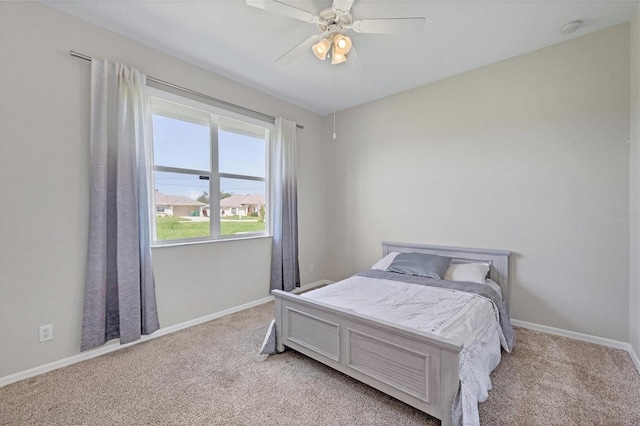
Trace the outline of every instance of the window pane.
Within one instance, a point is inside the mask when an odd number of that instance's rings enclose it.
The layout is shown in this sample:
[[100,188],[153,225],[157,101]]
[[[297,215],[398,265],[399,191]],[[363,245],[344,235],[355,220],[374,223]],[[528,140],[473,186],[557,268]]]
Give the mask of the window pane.
[[157,241],[180,239],[208,237],[210,233],[209,202],[209,180],[203,180],[197,175],[163,172],[154,172],[155,186],[156,226],[157,233],[156,237]]
[[221,178],[220,211],[220,231],[221,235],[235,235],[248,233],[265,232],[265,213],[266,209],[265,198],[265,182],[225,178]]
[[265,177],[266,163],[266,158],[265,151],[266,147],[264,138],[258,138],[237,133],[225,130],[219,130],[218,134],[219,152],[219,172],[240,175],[261,177]]
[[211,171],[210,131],[208,126],[172,118],[157,114],[153,114],[153,138],[154,160],[156,165],[198,170]]

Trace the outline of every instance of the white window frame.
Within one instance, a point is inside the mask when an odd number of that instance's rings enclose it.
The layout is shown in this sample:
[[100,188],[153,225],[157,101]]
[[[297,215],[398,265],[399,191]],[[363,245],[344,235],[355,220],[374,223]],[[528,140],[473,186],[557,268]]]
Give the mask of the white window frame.
[[[147,143],[148,147],[148,187],[150,211],[150,221],[153,246],[160,246],[215,241],[231,240],[271,236],[271,230],[269,224],[269,218],[271,207],[269,196],[271,192],[269,182],[269,157],[271,138],[275,129],[274,123],[257,119],[220,108],[194,99],[147,86],[146,90],[147,102],[146,118],[149,131]],[[208,124],[210,129],[211,171],[162,166],[156,165],[154,161],[152,116],[154,111],[153,104],[155,98],[164,103],[168,102],[177,105],[178,110],[184,107],[189,108],[208,115]],[[188,174],[207,177],[209,181],[209,201],[210,235],[205,237],[165,240],[157,240],[157,219],[155,197],[155,171]],[[261,181],[265,183],[265,231],[230,235],[220,235],[220,182],[221,178]],[[220,129],[255,137],[260,137],[253,125],[264,129],[265,151],[265,177],[220,173],[218,167],[218,133]],[[204,121],[199,122],[191,117],[164,111],[163,115],[204,125]],[[217,213],[214,220],[213,211]]]

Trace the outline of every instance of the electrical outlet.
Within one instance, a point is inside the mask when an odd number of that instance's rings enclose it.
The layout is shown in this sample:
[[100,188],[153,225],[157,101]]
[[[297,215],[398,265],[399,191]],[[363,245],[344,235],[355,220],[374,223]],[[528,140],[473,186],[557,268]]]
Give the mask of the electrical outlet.
[[53,339],[53,326],[54,325],[50,324],[48,325],[44,325],[39,327],[39,342],[43,342],[48,341]]
[[313,264],[309,264],[309,271],[311,274],[314,270],[314,266]]

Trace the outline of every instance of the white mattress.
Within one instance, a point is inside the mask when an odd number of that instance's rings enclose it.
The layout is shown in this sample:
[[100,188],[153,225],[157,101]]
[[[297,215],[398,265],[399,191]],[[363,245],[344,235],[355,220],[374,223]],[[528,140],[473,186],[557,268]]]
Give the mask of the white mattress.
[[460,354],[461,403],[463,425],[479,425],[477,403],[486,400],[491,384],[489,374],[498,365],[501,355],[500,348],[502,343],[506,350],[505,340],[499,324],[498,310],[490,300],[478,295],[459,291],[357,276],[353,276],[345,280],[301,295],[301,297],[312,299],[376,318],[442,336],[464,346]]

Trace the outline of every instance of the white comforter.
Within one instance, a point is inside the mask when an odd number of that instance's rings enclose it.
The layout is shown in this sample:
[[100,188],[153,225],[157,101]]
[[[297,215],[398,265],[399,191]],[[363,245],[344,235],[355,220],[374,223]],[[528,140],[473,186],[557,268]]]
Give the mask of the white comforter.
[[486,400],[491,384],[489,374],[499,363],[501,356],[500,345],[507,349],[505,339],[499,324],[498,310],[490,300],[478,295],[459,291],[358,276],[354,276],[345,280],[301,295],[302,296],[383,320],[424,331],[453,340],[463,346],[459,359],[459,367],[461,386],[461,404],[455,404],[457,409],[461,411],[463,425],[479,425],[478,403]]

